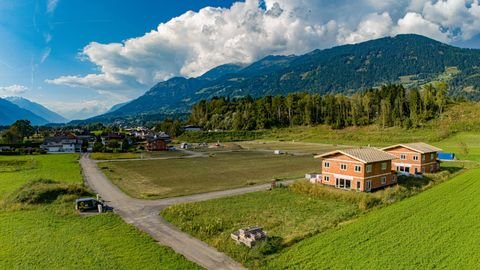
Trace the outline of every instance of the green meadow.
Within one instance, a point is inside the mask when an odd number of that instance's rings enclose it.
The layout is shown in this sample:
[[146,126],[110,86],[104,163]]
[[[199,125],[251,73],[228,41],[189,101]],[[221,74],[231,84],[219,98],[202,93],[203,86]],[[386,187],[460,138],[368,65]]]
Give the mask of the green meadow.
[[350,223],[303,241],[280,254],[268,262],[266,269],[435,269],[476,269],[480,263],[480,247],[478,243],[480,236],[480,198],[478,194],[480,190],[480,169],[473,169],[447,182],[411,198],[382,209],[370,213]]
[[[111,213],[89,216],[79,215],[74,209],[73,200],[78,197],[74,194],[62,194],[62,191],[71,190],[85,194],[79,165],[77,161],[79,155],[40,155],[38,156],[22,156],[0,157],[0,269],[138,269],[141,264],[141,269],[198,269],[198,267],[170,249],[159,245],[150,237],[124,222],[115,214]],[[43,181],[39,184],[31,184],[38,178],[50,179],[56,182]],[[37,200],[31,200],[27,198],[37,198]],[[33,201],[31,204],[23,201]]]

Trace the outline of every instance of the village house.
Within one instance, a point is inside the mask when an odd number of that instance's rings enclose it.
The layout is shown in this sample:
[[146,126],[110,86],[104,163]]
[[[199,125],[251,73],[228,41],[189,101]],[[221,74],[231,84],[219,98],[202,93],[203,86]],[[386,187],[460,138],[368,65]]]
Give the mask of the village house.
[[395,173],[392,169],[392,162],[396,157],[384,151],[374,148],[357,149],[337,150],[314,157],[322,159],[322,174],[317,176],[316,183],[320,183],[326,185],[342,189],[368,192],[394,184],[398,181]]
[[168,135],[163,133],[164,134],[158,134],[147,138],[145,148],[148,151],[163,151],[168,150],[168,145],[170,142],[170,138]]
[[73,153],[81,151],[82,141],[78,139],[76,135],[69,133],[65,133],[67,134],[62,134],[52,137],[45,139],[44,143],[40,147],[49,153]]
[[437,172],[440,168],[440,163],[438,160],[438,152],[442,150],[438,148],[425,143],[419,143],[399,144],[383,148],[383,150],[397,157],[392,161],[392,166],[398,173],[406,175],[418,175],[424,173],[432,173]]

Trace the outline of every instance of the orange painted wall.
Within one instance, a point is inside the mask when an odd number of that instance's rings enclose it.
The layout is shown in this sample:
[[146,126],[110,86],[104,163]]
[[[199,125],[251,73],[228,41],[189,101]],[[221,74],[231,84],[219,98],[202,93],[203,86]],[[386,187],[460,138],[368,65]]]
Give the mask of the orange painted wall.
[[[396,170],[397,164],[406,164],[411,165],[410,173],[415,173],[415,169],[417,169],[417,172],[422,172],[422,168],[424,168],[426,173],[430,173],[438,171],[439,167],[439,163],[437,160],[437,153],[435,152],[424,154],[419,153],[410,149],[398,146],[400,147],[392,148],[385,151],[395,156],[398,158],[392,161],[393,165],[393,169]],[[404,154],[406,158],[405,160],[400,159],[400,155]],[[414,156],[418,156],[418,160],[413,160]]]
[[[396,183],[396,176],[392,171],[392,164],[390,160],[386,161],[367,164],[361,162],[342,154],[337,154],[322,160],[322,179],[321,183],[326,185],[335,186],[336,184],[335,174],[347,176],[352,179],[351,185],[351,189],[356,190],[357,185],[357,181],[360,182],[360,187],[359,191],[365,191],[365,184],[368,179],[372,182],[371,189],[375,189]],[[355,165],[359,165],[361,169],[360,172],[355,172]],[[386,184],[381,184],[382,175],[386,177]],[[341,164],[347,164],[347,170],[341,170]],[[367,166],[372,165],[372,171],[367,173]],[[386,163],[386,169],[382,171],[382,163]],[[324,176],[328,176],[330,179],[327,183]],[[327,162],[331,165],[328,167],[325,166]]]

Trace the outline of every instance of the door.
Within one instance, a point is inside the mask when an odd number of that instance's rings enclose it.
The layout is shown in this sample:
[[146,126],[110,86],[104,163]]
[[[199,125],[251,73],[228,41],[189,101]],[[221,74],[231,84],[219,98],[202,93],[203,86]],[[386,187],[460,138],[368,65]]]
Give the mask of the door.
[[362,182],[358,181],[356,183],[356,190],[359,191],[361,190],[361,183]]
[[365,191],[371,191],[371,180],[367,180],[365,183]]

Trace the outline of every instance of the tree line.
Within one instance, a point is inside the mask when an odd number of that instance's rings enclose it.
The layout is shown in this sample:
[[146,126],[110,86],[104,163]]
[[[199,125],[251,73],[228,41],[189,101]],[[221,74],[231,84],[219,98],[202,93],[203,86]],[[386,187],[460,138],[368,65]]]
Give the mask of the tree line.
[[210,100],[203,100],[193,105],[189,122],[211,130],[217,129],[222,130],[253,130],[304,125],[311,125],[326,124],[338,129],[350,126],[363,126],[375,123],[385,128],[395,126],[409,128],[422,126],[425,122],[439,116],[444,110],[448,102],[447,94],[448,86],[444,83],[439,83],[435,85],[429,84],[420,89],[406,90],[402,85],[396,84],[385,85],[381,87],[356,93],[350,96],[342,94],[331,94],[323,95],[303,92],[291,93],[286,96],[267,96],[255,99],[251,97],[237,98],[233,99],[222,97],[217,97]]

